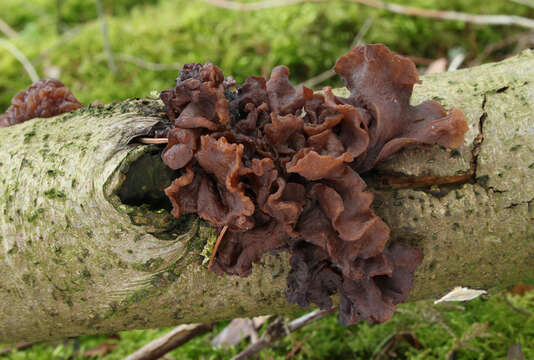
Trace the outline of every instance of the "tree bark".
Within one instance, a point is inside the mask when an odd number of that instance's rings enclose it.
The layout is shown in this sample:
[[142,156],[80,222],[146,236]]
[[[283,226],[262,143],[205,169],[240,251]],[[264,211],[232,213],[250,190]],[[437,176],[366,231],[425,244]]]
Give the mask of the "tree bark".
[[[139,328],[160,327],[192,322],[211,322],[219,319],[295,311],[296,307],[285,302],[285,278],[289,269],[287,253],[266,255],[250,277],[216,276],[207,270],[206,261],[217,234],[208,224],[193,217],[175,220],[165,211],[156,211],[124,199],[149,183],[161,185],[168,181],[160,165],[156,160],[161,147],[136,144],[134,138],[149,132],[162,116],[162,104],[152,100],[131,100],[119,104],[86,108],[50,119],[38,119],[0,130],[0,342],[34,341]],[[502,62],[459,71],[428,76],[415,89],[413,103],[432,98],[447,107],[456,106],[465,112],[470,128],[463,147],[452,151],[436,146],[429,150],[406,149],[382,165],[366,178],[375,198],[375,210],[391,226],[392,241],[402,241],[422,248],[426,257],[418,270],[411,299],[436,297],[457,285],[494,290],[534,277],[534,114],[534,52],[526,51],[520,55]],[[146,177],[140,176],[138,164],[149,164]]]

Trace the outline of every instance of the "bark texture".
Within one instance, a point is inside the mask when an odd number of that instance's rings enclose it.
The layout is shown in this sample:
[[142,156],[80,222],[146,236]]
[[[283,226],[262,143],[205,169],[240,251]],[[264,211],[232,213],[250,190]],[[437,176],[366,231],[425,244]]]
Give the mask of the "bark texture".
[[[249,278],[219,277],[208,271],[205,263],[217,234],[208,224],[193,217],[172,220],[167,212],[121,203],[118,193],[134,163],[158,154],[160,147],[137,144],[131,140],[148,132],[162,117],[162,106],[158,101],[131,100],[119,104],[86,108],[50,119],[38,119],[0,130],[0,306],[0,342],[34,341],[137,328],[159,327],[192,322],[208,322],[225,318],[293,311],[296,307],[285,302],[285,278],[289,269],[287,256],[283,253],[265,256]],[[392,241],[402,241],[423,248],[426,257],[417,272],[411,299],[436,297],[457,285],[488,289],[500,289],[517,281],[534,278],[534,66],[534,52],[527,51],[512,59],[471,69],[423,77],[423,85],[415,87],[414,104],[431,97],[448,108],[454,105],[466,113],[470,128],[463,148],[450,151],[437,146],[429,150],[407,149],[382,165],[367,180],[375,196],[375,210],[391,227]]]

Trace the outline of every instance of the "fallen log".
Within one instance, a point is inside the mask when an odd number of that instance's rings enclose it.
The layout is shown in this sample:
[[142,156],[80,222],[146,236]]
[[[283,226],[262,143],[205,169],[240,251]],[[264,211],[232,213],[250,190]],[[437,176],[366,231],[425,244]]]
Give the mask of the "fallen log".
[[[172,174],[160,160],[161,145],[140,144],[137,140],[150,132],[164,114],[162,104],[155,100],[129,100],[121,103],[89,107],[50,119],[36,119],[0,130],[0,321],[0,342],[35,341],[138,328],[160,327],[193,322],[210,322],[227,318],[290,312],[297,308],[284,300],[285,280],[289,268],[286,253],[266,255],[250,277],[217,276],[206,269],[217,234],[209,224],[192,216],[173,219],[163,207],[162,189],[169,184]],[[465,112],[470,128],[463,147],[455,151],[434,146],[431,150],[407,149],[382,164],[365,178],[375,197],[374,210],[391,227],[392,241],[401,241],[422,248],[426,257],[417,272],[411,299],[435,298],[457,285],[496,291],[521,280],[534,278],[534,92],[534,52],[526,51],[520,55],[502,62],[454,72],[426,76],[414,92],[413,103],[431,98],[448,108],[454,105]]]

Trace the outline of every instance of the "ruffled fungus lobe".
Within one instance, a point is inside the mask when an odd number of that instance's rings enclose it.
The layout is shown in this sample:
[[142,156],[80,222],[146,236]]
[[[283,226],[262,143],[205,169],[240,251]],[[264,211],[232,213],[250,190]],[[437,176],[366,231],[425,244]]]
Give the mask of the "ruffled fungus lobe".
[[366,185],[359,175],[407,145],[438,144],[450,147],[461,146],[467,127],[463,113],[455,108],[447,112],[437,102],[427,101],[415,107],[408,104],[413,87],[419,80],[416,68],[410,60],[394,54],[382,45],[358,46],[337,61],[335,69],[350,90],[350,96],[345,99],[336,97],[328,87],[320,94],[302,86],[295,89],[288,79],[289,71],[285,66],[275,67],[268,81],[261,77],[250,77],[234,92],[230,90],[231,82],[225,81],[220,69],[213,65],[188,64],[181,72],[175,88],[160,93],[169,117],[176,126],[168,132],[169,142],[162,155],[163,161],[173,169],[183,169],[183,173],[165,190],[172,203],[174,217],[194,212],[218,228],[227,227],[212,268],[215,273],[248,276],[252,270],[252,264],[259,261],[263,253],[277,249],[289,249],[291,270],[287,280],[287,300],[303,306],[313,303],[324,309],[332,305],[331,295],[340,292],[339,320],[343,324],[353,324],[362,319],[372,322],[384,322],[392,316],[396,304],[406,301],[413,282],[414,272],[424,256],[420,250],[396,243],[388,248],[389,228],[371,209],[373,195],[365,191]]
[[44,118],[54,116],[81,108],[82,106],[73,95],[70,89],[66,88],[63,83],[58,80],[52,79],[41,79],[31,85],[28,89],[21,91],[12,98],[11,105],[4,114],[0,115],[0,127],[6,127],[35,118],[40,117]]

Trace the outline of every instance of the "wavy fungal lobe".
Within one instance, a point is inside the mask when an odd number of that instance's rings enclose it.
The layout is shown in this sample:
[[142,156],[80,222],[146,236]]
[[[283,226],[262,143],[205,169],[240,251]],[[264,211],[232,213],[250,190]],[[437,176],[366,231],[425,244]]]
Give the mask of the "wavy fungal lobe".
[[349,98],[337,98],[328,87],[321,94],[303,86],[296,88],[289,82],[289,69],[283,65],[274,68],[268,81],[261,77],[250,77],[234,91],[232,78],[224,78],[221,69],[211,64],[187,64],[181,72],[175,87],[160,93],[172,126],[168,130],[169,143],[162,153],[162,159],[172,169],[182,169],[182,174],[165,191],[172,203],[174,217],[193,212],[220,229],[227,227],[212,268],[215,273],[247,276],[265,252],[286,248],[291,254],[291,271],[287,280],[287,300],[303,306],[313,303],[324,309],[332,305],[331,294],[340,293],[339,321],[343,324],[353,324],[362,319],[372,322],[384,322],[392,316],[396,304],[406,301],[412,286],[415,271],[424,256],[420,250],[398,243],[386,247],[390,229],[371,209],[373,195],[365,191],[366,185],[359,175],[406,146],[437,144],[455,148],[462,144],[467,125],[463,113],[457,109],[446,110],[436,101],[426,101],[416,107],[409,104],[413,86],[420,81],[414,64],[408,59],[393,53],[383,45],[358,46],[337,61],[334,70],[341,76],[350,92]]

